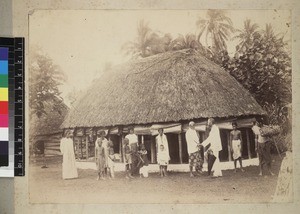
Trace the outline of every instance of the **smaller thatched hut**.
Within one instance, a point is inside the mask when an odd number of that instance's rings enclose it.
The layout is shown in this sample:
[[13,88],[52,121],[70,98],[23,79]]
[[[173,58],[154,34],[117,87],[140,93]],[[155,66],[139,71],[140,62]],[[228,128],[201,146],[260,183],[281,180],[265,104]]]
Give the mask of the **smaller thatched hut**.
[[[188,161],[187,147],[184,135],[189,121],[193,119],[203,141],[205,137],[205,125],[207,118],[214,117],[221,130],[223,149],[220,155],[221,160],[232,160],[228,146],[229,133],[232,121],[237,121],[239,127],[242,131],[245,144],[243,156],[251,158],[255,155],[253,137],[250,130],[254,117],[264,115],[265,113],[248,91],[244,88],[226,71],[214,63],[193,50],[188,49],[179,51],[169,52],[133,61],[117,66],[110,70],[108,74],[94,82],[87,90],[85,95],[81,97],[70,112],[62,125],[64,129],[74,129],[77,148],[85,147],[88,152],[92,148],[95,134],[98,130],[103,129],[110,132],[110,138],[114,141],[115,151],[122,156],[122,139],[126,133],[129,126],[134,126],[135,133],[139,136],[140,142],[145,144],[152,162],[155,162],[156,155],[154,137],[157,133],[157,128],[164,127],[169,142],[171,163],[183,163]],[[82,145],[83,139],[86,145]]]
[[62,136],[63,131],[60,127],[64,120],[66,116],[69,109],[64,103],[61,103],[59,108],[60,112],[54,110],[50,103],[45,103],[45,111],[47,113],[38,118],[35,114],[30,114],[30,124],[29,128],[30,138],[30,153],[33,154],[57,155],[60,155],[60,151],[59,147]]

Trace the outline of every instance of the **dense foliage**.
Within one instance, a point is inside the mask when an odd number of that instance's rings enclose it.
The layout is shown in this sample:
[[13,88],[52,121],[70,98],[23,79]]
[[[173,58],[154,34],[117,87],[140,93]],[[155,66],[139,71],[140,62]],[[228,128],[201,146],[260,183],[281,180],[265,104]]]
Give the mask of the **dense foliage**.
[[55,65],[50,58],[40,53],[35,53],[32,58],[32,63],[30,68],[29,87],[29,94],[30,114],[33,114],[39,117],[48,113],[45,110],[45,106],[48,105],[52,106],[53,111],[61,112],[61,105],[64,103],[60,95],[61,93],[59,87],[65,79],[65,76],[58,66]]
[[[137,38],[135,42],[129,42],[129,46],[124,48],[136,57],[145,57],[171,50],[177,50],[189,48],[196,50],[225,69],[243,85],[246,89],[250,91],[260,105],[267,111],[270,124],[278,124],[290,128],[288,111],[292,98],[292,90],[291,83],[292,79],[291,60],[291,55],[288,43],[284,41],[284,35],[275,33],[271,25],[267,24],[264,30],[260,30],[257,24],[248,19],[244,21],[244,29],[235,29],[224,11],[216,10],[208,10],[206,19],[201,17],[196,21],[196,25],[199,32],[197,35],[193,34],[181,35],[173,39],[170,34],[160,36],[149,28],[148,24],[143,21],[138,24]],[[234,56],[230,57],[227,51],[227,43],[230,38],[238,42]],[[205,46],[200,42],[205,40]]]

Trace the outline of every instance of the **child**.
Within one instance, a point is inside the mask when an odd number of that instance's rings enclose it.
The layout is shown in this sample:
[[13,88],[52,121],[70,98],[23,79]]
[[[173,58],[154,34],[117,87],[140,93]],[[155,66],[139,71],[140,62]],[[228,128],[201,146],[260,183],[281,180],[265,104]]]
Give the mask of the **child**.
[[97,180],[101,179],[104,180],[105,180],[104,176],[105,162],[105,158],[104,147],[102,145],[102,138],[99,134],[98,136],[99,137],[96,141],[96,145],[97,145],[95,149],[95,160],[97,168],[98,174]]
[[167,169],[166,171],[167,167],[169,158],[169,155],[164,148],[164,145],[160,145],[160,150],[157,155],[157,161],[159,165],[161,177],[166,176],[167,176]]
[[126,137],[124,140],[124,147],[125,161],[125,165],[126,179],[134,178],[131,174],[131,173],[132,155],[131,149],[129,145],[129,141]]
[[108,171],[110,178],[114,179],[115,175],[114,177],[114,164],[115,158],[114,153],[113,142],[111,141],[109,141],[108,146],[108,161],[107,165],[108,167]]
[[145,149],[145,145],[143,144],[141,144],[140,149],[140,151],[138,152],[140,156],[140,160],[138,164],[140,167],[140,177],[148,177],[148,167],[149,161],[147,155],[147,150]]
[[235,171],[233,172],[237,172],[236,165],[238,160],[240,164],[241,171],[244,172],[244,170],[242,166],[242,156],[241,158],[242,149],[241,144],[242,140],[241,135],[241,131],[237,130],[237,124],[238,123],[234,122],[232,124],[233,129],[230,133],[230,147],[232,152],[233,152],[234,165]]

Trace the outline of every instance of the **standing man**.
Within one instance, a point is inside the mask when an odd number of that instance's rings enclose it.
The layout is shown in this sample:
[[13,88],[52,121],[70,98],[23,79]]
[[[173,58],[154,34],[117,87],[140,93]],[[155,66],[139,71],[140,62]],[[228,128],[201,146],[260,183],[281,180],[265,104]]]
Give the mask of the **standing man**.
[[156,138],[156,145],[157,157],[161,156],[160,155],[159,153],[161,152],[160,147],[160,145],[163,145],[164,147],[164,152],[167,153],[168,157],[168,163],[170,160],[169,149],[168,142],[167,138],[163,131],[163,128],[159,128],[158,131],[159,133],[157,137]]
[[263,165],[266,165],[268,170],[271,176],[272,175],[273,177],[274,173],[271,170],[271,156],[270,149],[271,143],[268,136],[263,136],[262,131],[263,124],[258,122],[256,122],[253,127],[252,129],[255,135],[255,150],[257,151],[259,160],[259,167],[260,169],[259,176],[262,176]]
[[242,142],[241,131],[239,130],[237,130],[237,123],[235,122],[233,122],[232,125],[233,130],[230,133],[230,148],[233,153],[234,164],[234,168],[235,168],[234,172],[237,172],[236,165],[238,160],[240,164],[241,171],[244,172],[244,170],[242,166]]
[[201,156],[199,151],[199,147],[200,145],[198,133],[196,131],[194,125],[195,124],[192,120],[190,123],[189,121],[189,128],[186,133],[186,139],[189,156],[189,157],[190,177],[194,177],[193,171],[193,167],[195,167],[195,170],[200,167],[201,167]]
[[131,173],[134,174],[138,174],[138,170],[139,170],[137,166],[139,161],[137,151],[138,153],[138,138],[136,134],[134,134],[134,128],[132,127],[130,128],[129,129],[129,134],[128,134],[124,137],[128,140],[130,149],[131,151],[131,168],[132,166]]
[[[211,168],[213,172],[213,177],[217,177],[222,176],[222,173],[220,165],[219,155],[219,151],[223,150],[222,149],[222,145],[221,141],[219,128],[215,125],[215,121],[213,118],[209,118],[208,120],[208,124],[211,128],[208,138],[202,143],[203,146],[207,146],[209,143],[211,144],[207,152],[208,156],[208,162],[210,162],[210,160],[215,160],[211,162],[212,164],[212,168]],[[208,170],[209,172],[210,175],[210,170]]]
[[73,133],[70,131],[66,132],[64,139],[63,137],[60,144],[60,150],[63,155],[62,172],[62,178],[64,179],[68,179],[77,178],[78,176],[78,174],[75,161],[75,157],[73,143],[72,137],[73,139]]

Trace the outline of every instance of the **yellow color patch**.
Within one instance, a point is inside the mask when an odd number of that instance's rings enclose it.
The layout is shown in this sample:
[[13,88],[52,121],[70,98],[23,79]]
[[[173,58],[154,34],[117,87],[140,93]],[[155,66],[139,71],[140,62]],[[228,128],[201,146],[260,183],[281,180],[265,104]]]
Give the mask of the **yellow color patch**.
[[8,88],[0,88],[0,101],[8,101]]

